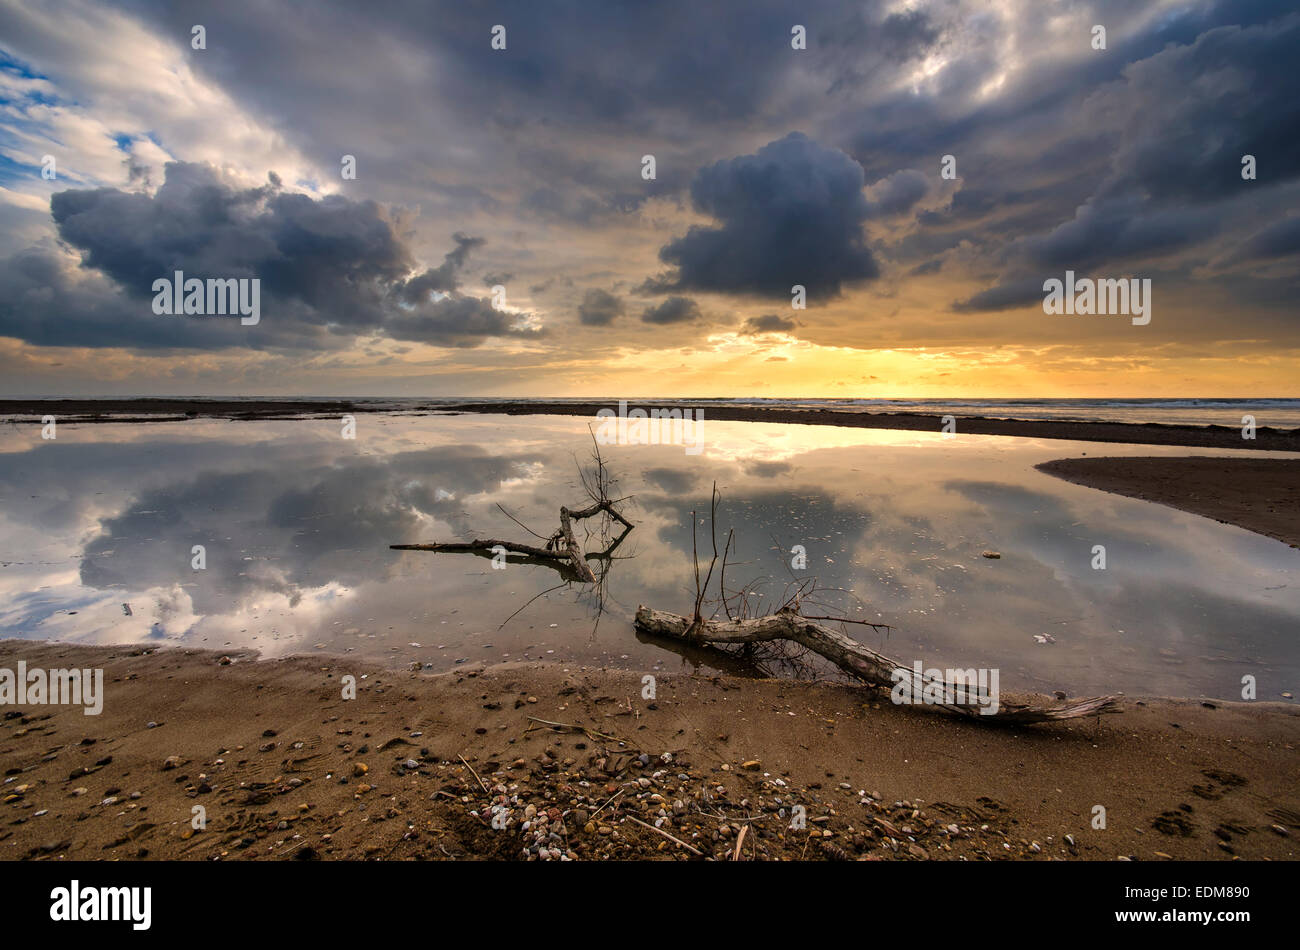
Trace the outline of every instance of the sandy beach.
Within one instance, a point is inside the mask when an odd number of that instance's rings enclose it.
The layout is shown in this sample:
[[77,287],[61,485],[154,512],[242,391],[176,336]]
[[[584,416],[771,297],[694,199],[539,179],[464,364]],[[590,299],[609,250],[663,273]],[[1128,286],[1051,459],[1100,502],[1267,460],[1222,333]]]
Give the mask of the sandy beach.
[[[99,717],[67,705],[7,709],[0,725],[0,766],[5,772],[0,857],[11,859],[529,859],[730,858],[831,860],[1296,859],[1300,819],[1300,709],[1279,703],[1201,703],[1127,698],[1118,716],[1021,729],[985,726],[928,709],[897,707],[879,694],[851,686],[722,677],[660,676],[655,701],[642,700],[639,673],[530,664],[429,676],[314,656],[267,661],[194,650],[85,647],[8,641],[0,645],[0,666],[103,667],[107,694]],[[356,699],[341,698],[341,676],[357,676]],[[795,805],[805,808],[806,827],[790,828]],[[205,810],[206,828],[193,828],[194,807]],[[1106,828],[1094,828],[1096,805],[1105,807]],[[536,719],[582,727],[556,729]]]
[[1251,530],[1300,548],[1300,460],[1205,457],[1169,458],[1097,458],[1065,458],[1037,466],[1041,471],[1097,489],[1162,504]]

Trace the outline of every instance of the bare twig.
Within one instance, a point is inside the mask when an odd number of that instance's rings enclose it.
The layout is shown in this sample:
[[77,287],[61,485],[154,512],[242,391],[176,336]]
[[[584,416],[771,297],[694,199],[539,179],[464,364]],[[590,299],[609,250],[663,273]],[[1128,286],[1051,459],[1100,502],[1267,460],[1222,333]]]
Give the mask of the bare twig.
[[637,824],[659,834],[692,852],[698,856],[703,856],[703,852],[686,842],[663,830],[638,819],[633,816],[628,815],[627,818]]
[[620,788],[603,804],[594,812],[589,816],[589,820],[594,820],[595,816],[612,802],[627,790],[624,788]]
[[737,861],[741,860],[743,844],[750,826],[746,824],[742,826],[737,838],[733,855],[732,860]]
[[[526,557],[558,568],[567,579],[599,586],[600,581],[587,560],[603,561],[606,572],[612,560],[611,554],[634,525],[616,507],[616,501],[608,497],[612,480],[597,446],[593,452],[594,470],[590,473],[580,468],[579,472],[584,488],[593,504],[574,510],[562,505],[559,510],[560,526],[550,537],[543,536],[526,525],[498,503],[497,507],[514,523],[546,543],[544,547],[500,539],[478,539],[468,542],[447,542],[396,544],[390,545],[391,549],[473,553],[483,555],[504,551]],[[588,519],[603,514],[623,525],[624,531],[606,551],[591,555],[585,554],[574,536],[574,523]]]
[[480,785],[485,794],[491,794],[481,778],[471,765],[462,755],[458,755],[458,757],[463,764],[468,768]]
[[553,728],[562,728],[584,732],[589,738],[613,741],[622,741],[616,736],[605,734],[581,725],[550,721],[530,716],[526,718],[533,722]]

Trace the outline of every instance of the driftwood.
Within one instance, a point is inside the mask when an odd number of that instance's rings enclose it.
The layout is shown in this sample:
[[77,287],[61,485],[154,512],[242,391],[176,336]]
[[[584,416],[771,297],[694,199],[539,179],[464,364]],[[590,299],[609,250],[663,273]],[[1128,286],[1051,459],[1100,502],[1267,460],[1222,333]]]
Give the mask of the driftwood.
[[[605,562],[607,568],[615,550],[634,526],[615,506],[624,499],[610,499],[610,490],[613,483],[597,445],[593,454],[593,465],[589,471],[579,470],[580,477],[592,504],[580,509],[559,508],[559,526],[549,538],[538,534],[498,505],[511,520],[545,542],[544,547],[501,539],[477,539],[469,541],[397,544],[390,545],[391,549],[442,552],[468,552],[490,557],[503,550],[558,569],[565,579],[596,585],[601,581],[589,565],[588,560]],[[604,551],[584,553],[574,534],[573,523],[603,514],[622,524],[622,532]]]
[[586,560],[608,557],[622,537],[604,552],[584,554],[574,535],[573,522],[589,518],[604,511],[624,526],[625,532],[633,525],[618,512],[610,501],[602,500],[584,509],[571,510],[563,506],[559,509],[560,526],[543,547],[497,539],[478,539],[468,542],[446,542],[399,544],[390,545],[391,549],[429,551],[491,553],[498,548],[542,561],[562,562],[573,571],[579,581],[595,584],[598,580]]
[[1056,706],[1043,706],[1000,702],[996,713],[986,713],[978,698],[972,699],[949,683],[938,683],[867,647],[839,631],[802,616],[794,608],[784,608],[776,613],[761,617],[720,620],[697,618],[693,619],[641,605],[635,616],[635,626],[644,633],[703,644],[741,645],[780,640],[795,642],[820,655],[854,677],[873,686],[891,688],[900,681],[908,682],[917,696],[927,685],[946,700],[932,704],[966,716],[1001,723],[1027,724],[1078,718],[1120,711],[1118,700],[1111,696],[1096,697]]

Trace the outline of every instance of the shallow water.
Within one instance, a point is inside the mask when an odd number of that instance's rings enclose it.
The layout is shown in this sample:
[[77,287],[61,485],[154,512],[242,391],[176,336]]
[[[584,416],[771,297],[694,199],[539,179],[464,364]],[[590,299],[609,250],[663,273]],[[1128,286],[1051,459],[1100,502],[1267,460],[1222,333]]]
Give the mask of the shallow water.
[[[338,421],[60,425],[56,441],[42,441],[39,426],[0,426],[0,636],[101,643],[154,642],[226,650],[252,646],[268,656],[319,650],[432,669],[535,658],[663,670],[736,668],[728,661],[639,639],[629,622],[638,603],[688,613],[693,596],[691,511],[698,511],[699,544],[707,549],[710,485],[720,489],[719,542],[730,527],[738,533],[726,574],[730,588],[755,581],[755,610],[780,597],[792,579],[816,575],[829,611],[893,625],[888,634],[852,626],[853,635],[909,665],[998,668],[1003,688],[1240,698],[1242,675],[1257,677],[1260,700],[1296,692],[1300,671],[1300,550],[1190,514],[1077,486],[1037,472],[1034,463],[1069,455],[1179,455],[1185,450],[1024,439],[706,421],[700,455],[676,445],[613,445],[602,448],[637,527],[621,543],[605,577],[603,615],[591,595],[543,565],[512,563],[502,571],[475,555],[390,551],[389,543],[491,537],[535,542],[496,505],[544,535],[555,529],[558,506],[586,503],[576,472],[593,448],[584,418],[362,415],[355,440],[342,439]],[[807,570],[790,569],[794,545],[807,548]],[[1107,569],[1093,570],[1094,545],[1106,546]],[[206,548],[206,570],[192,569],[194,544]]]

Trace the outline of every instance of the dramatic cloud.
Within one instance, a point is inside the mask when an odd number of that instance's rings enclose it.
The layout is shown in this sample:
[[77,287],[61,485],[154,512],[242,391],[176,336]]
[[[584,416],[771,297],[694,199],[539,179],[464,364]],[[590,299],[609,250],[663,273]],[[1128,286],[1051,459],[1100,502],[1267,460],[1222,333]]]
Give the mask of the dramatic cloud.
[[[660,366],[654,385],[755,395],[958,385],[995,394],[1075,387],[1130,364],[1115,321],[1102,339],[1095,323],[1024,318],[1050,275],[1153,276],[1159,310],[1144,334],[1143,387],[1239,389],[1200,357],[1208,341],[1251,365],[1251,385],[1288,392],[1287,359],[1300,340],[1293,304],[1300,290],[1300,16],[1292,0],[1080,0],[1066,4],[1016,0],[828,0],[805,15],[783,0],[667,0],[651,5],[498,0],[490,17],[472,4],[403,0],[372,6],[322,0],[306,15],[258,0],[47,0],[39,5],[0,0],[0,370],[16,392],[335,392],[603,394],[648,381],[625,370],[630,358]],[[259,277],[262,321],[153,315],[151,282],[178,269],[191,276]],[[762,334],[798,333],[800,347],[771,355]],[[787,318],[793,285],[805,286],[809,308]],[[193,24],[207,26],[207,49],[190,48]],[[1009,359],[1058,347],[1052,363]],[[1107,49],[1091,47],[1091,26],[1106,25]],[[492,25],[506,25],[507,48],[491,48]],[[340,177],[342,155],[356,158],[356,178]],[[791,46],[794,24],[806,26],[806,49]],[[1256,178],[1242,179],[1242,155],[1255,157]],[[656,178],[642,178],[644,155],[656,156]]]
[[1248,260],[1266,260],[1300,254],[1300,215],[1296,215],[1265,228],[1250,238],[1243,247],[1241,258]]
[[932,177],[914,169],[905,169],[879,181],[868,190],[870,215],[874,217],[887,217],[901,214],[910,210],[932,190]]
[[798,325],[793,319],[784,317],[774,314],[768,314],[746,320],[741,332],[752,335],[767,333],[789,333],[794,331]]
[[[1091,92],[1077,110],[1088,125],[1113,142],[1108,166],[1092,194],[1066,219],[1045,232],[1012,239],[998,254],[1008,265],[1000,283],[953,305],[958,312],[1009,309],[1042,300],[1041,274],[1069,268],[1081,272],[1104,267],[1126,271],[1205,247],[1259,213],[1268,213],[1259,200],[1262,193],[1300,183],[1300,78],[1293,65],[1300,48],[1300,14],[1264,24],[1220,26],[1207,30],[1186,44],[1170,46],[1127,65],[1120,76]],[[1290,255],[1286,224],[1280,221],[1271,235],[1254,234],[1246,247],[1215,257],[1224,264]],[[1255,157],[1256,178],[1242,177],[1247,155]],[[1259,167],[1266,155],[1267,172]]]
[[1295,60],[1300,47],[1300,15],[1294,14],[1275,23],[1244,28],[1234,25],[1209,30],[1187,45],[1171,47],[1125,68],[1123,79],[1100,89],[1088,104],[1090,113],[1122,116],[1120,142],[1112,160],[1113,173],[1101,193],[1137,189],[1160,205],[1178,201],[1206,202],[1236,196],[1248,185],[1241,177],[1243,155],[1252,154],[1261,160],[1260,178],[1271,183],[1300,179],[1300,74]]
[[[427,299],[433,292],[452,292],[459,286],[459,273],[467,261],[470,251],[486,243],[483,238],[468,237],[457,232],[453,237],[456,247],[444,257],[444,263],[437,268],[428,270],[417,277],[405,282],[401,289],[402,299],[408,303],[417,303]],[[501,278],[486,277],[484,282],[489,286],[501,282]]]
[[863,224],[872,210],[863,193],[863,169],[845,153],[823,147],[797,131],[760,149],[757,153],[719,162],[701,170],[690,185],[693,207],[721,222],[719,227],[694,227],[661,249],[660,259],[677,267],[676,274],[656,282],[659,287],[788,296],[794,284],[806,286],[811,303],[822,303],[839,293],[843,284],[877,277],[879,270],[865,242]]
[[[0,264],[0,299],[23,302],[23,307],[0,305],[0,332],[35,342],[74,345],[116,343],[124,346],[215,345],[325,345],[326,330],[342,343],[352,335],[372,333],[463,348],[495,336],[537,335],[538,330],[518,328],[518,315],[495,310],[487,300],[457,294],[459,274],[471,252],[485,241],[460,234],[441,265],[416,274],[414,258],[385,209],[374,202],[284,192],[274,172],[266,186],[240,189],[208,165],[169,163],[163,184],[154,195],[108,188],[67,190],[52,195],[51,212],[61,240],[80,253],[82,268],[103,275],[117,285],[110,304],[88,311],[67,306],[79,291],[55,258],[31,252]],[[152,312],[153,282],[179,271],[189,278],[259,278],[266,327],[241,333],[238,321],[212,317],[158,316]],[[52,291],[43,302],[35,291],[43,285]],[[198,331],[184,326],[191,323],[208,324]]]
[[607,326],[617,317],[623,315],[625,309],[623,301],[614,295],[602,289],[592,288],[586,292],[579,308],[580,323],[591,326]]
[[694,321],[700,318],[701,314],[698,304],[692,299],[680,296],[671,296],[658,305],[646,309],[641,318],[646,323],[664,325]]

